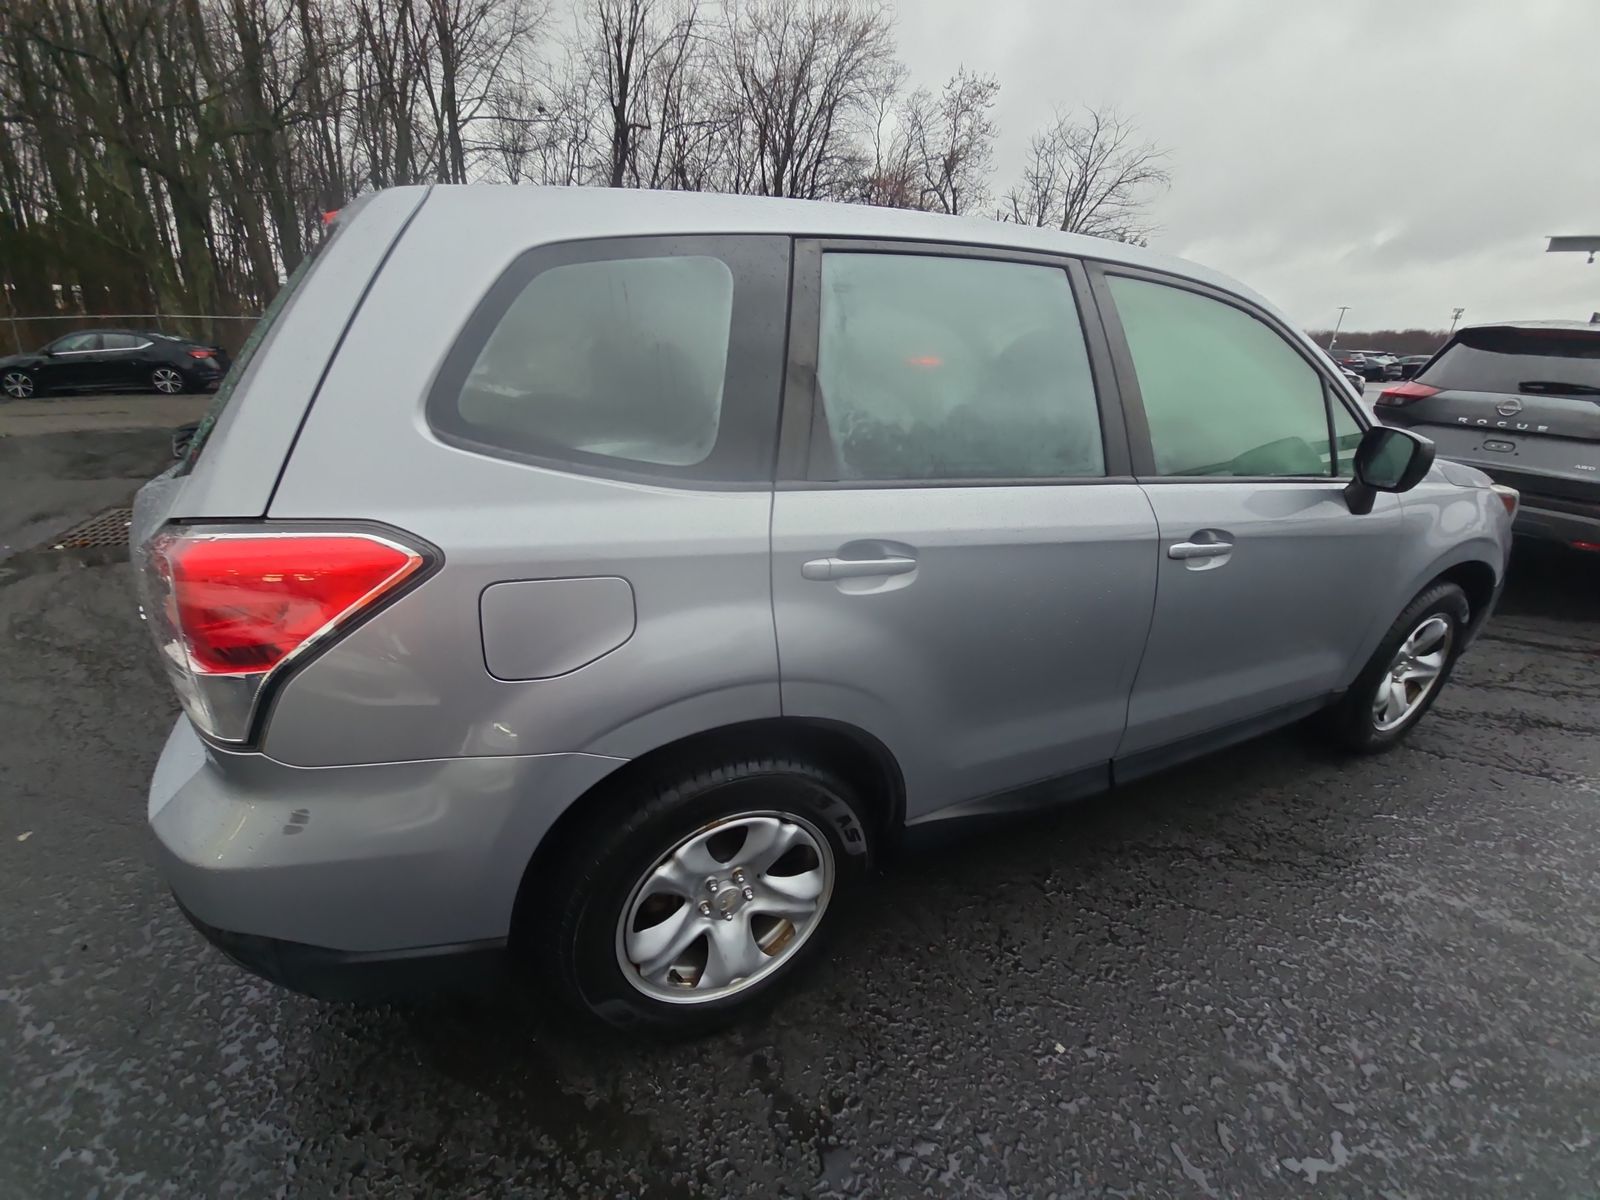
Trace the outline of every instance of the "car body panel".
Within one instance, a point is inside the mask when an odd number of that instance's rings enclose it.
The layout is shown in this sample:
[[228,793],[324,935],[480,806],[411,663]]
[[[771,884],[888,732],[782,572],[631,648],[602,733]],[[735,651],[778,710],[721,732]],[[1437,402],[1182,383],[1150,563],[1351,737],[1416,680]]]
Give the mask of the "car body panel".
[[164,873],[190,913],[219,928],[343,950],[384,951],[506,937],[530,848],[541,840],[561,808],[536,802],[539,797],[579,795],[622,765],[622,760],[591,755],[508,755],[313,769],[292,767],[260,754],[231,754],[203,743],[186,717],[178,718],[151,780],[149,814]]
[[[217,416],[208,446],[173,497],[168,515],[173,518],[214,515],[257,516],[264,513],[296,434],[342,336],[386,254],[428,192],[424,187],[393,188],[373,195],[319,257],[319,261],[233,386],[231,398]],[[292,352],[273,353],[274,344],[293,347]],[[248,402],[253,393],[266,397],[264,402]]]
[[1160,559],[1155,613],[1143,661],[1129,701],[1127,730],[1119,754],[1134,754],[1250,718],[1264,711],[1338,691],[1373,619],[1367,606],[1351,603],[1347,591],[1352,580],[1390,578],[1400,550],[1400,504],[1394,496],[1380,496],[1371,513],[1354,520],[1343,497],[1345,480],[1200,481],[1174,479],[1146,484],[1160,527],[1162,546],[1217,540],[1235,547],[1222,558]]
[[[1155,589],[1155,522],[1144,494],[1133,482],[1012,486],[779,490],[772,522],[773,606],[783,670],[783,713],[843,721],[869,732],[893,752],[906,786],[906,816],[914,820],[955,804],[1109,762],[1123,731],[1129,685],[1145,641]],[[804,564],[831,556],[866,559],[885,552],[915,558],[912,573],[878,577],[806,578]]]

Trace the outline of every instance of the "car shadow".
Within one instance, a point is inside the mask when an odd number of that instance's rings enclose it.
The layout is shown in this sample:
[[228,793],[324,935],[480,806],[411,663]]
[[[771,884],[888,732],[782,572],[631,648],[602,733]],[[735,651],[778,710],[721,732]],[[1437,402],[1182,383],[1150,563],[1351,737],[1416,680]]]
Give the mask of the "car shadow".
[[1579,551],[1549,542],[1535,542],[1519,539],[1514,547],[1507,584],[1497,610],[1498,616],[1539,618],[1562,621],[1600,622],[1600,553]]

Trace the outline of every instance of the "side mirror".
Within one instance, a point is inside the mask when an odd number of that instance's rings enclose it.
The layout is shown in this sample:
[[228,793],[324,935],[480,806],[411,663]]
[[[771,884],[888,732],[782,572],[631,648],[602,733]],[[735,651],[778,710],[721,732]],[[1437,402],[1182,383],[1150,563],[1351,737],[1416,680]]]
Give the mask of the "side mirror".
[[1405,430],[1376,424],[1364,434],[1354,456],[1352,482],[1345,488],[1344,495],[1351,512],[1358,515],[1370,513],[1377,492],[1402,493],[1411,490],[1429,471],[1435,459],[1435,446],[1430,440]]

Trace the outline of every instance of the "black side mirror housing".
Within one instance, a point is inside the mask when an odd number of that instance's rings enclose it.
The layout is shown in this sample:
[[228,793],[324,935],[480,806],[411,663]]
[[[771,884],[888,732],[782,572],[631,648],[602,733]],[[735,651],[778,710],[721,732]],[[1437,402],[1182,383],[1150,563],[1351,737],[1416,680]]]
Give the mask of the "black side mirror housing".
[[1345,488],[1344,495],[1351,512],[1360,516],[1370,513],[1378,492],[1402,493],[1412,489],[1426,476],[1435,459],[1435,446],[1430,440],[1408,431],[1379,424],[1369,428],[1363,436],[1354,457],[1352,482]]

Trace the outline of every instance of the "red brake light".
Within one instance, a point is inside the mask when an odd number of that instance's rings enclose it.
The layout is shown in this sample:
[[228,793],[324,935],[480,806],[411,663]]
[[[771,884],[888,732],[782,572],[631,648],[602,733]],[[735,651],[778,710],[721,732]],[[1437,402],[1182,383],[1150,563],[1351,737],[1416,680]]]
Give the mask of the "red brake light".
[[168,550],[177,620],[196,671],[203,674],[246,674],[269,670],[313,638],[366,605],[423,565],[420,554],[364,535],[267,536],[178,541]]
[[1376,404],[1387,406],[1403,406],[1437,394],[1441,389],[1413,380],[1409,380],[1382,391],[1376,400]]
[[146,605],[167,670],[191,718],[206,732],[225,741],[246,740],[258,697],[274,670],[305,649],[327,637],[422,569],[426,561],[418,551],[377,534],[338,532],[263,532],[259,530],[190,528],[165,532],[150,544],[145,575]]
[[190,349],[188,352],[189,356],[196,359],[203,359],[210,358],[215,356],[215,352],[209,349]]

